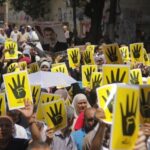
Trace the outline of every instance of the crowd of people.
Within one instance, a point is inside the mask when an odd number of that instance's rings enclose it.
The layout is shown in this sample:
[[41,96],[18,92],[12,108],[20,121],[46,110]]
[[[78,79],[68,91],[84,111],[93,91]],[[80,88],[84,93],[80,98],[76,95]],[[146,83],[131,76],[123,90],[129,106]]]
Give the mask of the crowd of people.
[[[37,62],[41,71],[51,71],[52,64],[60,63],[62,62],[66,64],[70,76],[71,76],[79,82],[73,84],[69,87],[65,88],[61,88],[53,87],[41,90],[48,93],[54,93],[60,95],[63,100],[65,101],[69,98],[71,105],[66,107],[67,115],[67,126],[59,131],[54,132],[53,128],[47,126],[44,122],[37,120],[36,116],[36,112],[34,109],[34,105],[28,100],[24,100],[25,107],[20,109],[14,110],[9,110],[7,105],[7,114],[0,117],[0,150],[61,150],[105,150],[109,149],[110,145],[111,133],[111,125],[107,124],[102,121],[105,117],[105,111],[97,105],[97,101],[96,88],[92,89],[87,88],[83,88],[80,84],[82,80],[81,77],[81,67],[84,63],[81,56],[81,65],[76,67],[75,69],[70,68],[69,66],[67,54],[67,48],[74,46],[70,38],[69,33],[66,26],[64,28],[64,33],[67,40],[66,44],[64,44],[57,46],[53,46],[53,49],[47,49],[46,42],[42,45],[39,40],[38,36],[34,28],[29,25],[25,26],[24,25],[19,28],[15,25],[10,27],[6,22],[0,30],[0,91],[1,93],[5,91],[5,86],[3,80],[3,75],[8,73],[7,69],[12,63],[25,61],[28,66],[32,63]],[[145,150],[149,148],[150,124],[146,123],[141,125],[137,139],[134,145],[134,150]],[[5,49],[5,42],[9,38],[18,43],[18,49],[20,53],[18,55],[18,59],[10,60],[5,60],[5,53],[9,50]],[[106,61],[103,52],[103,46],[106,43],[102,43],[96,46],[94,52],[93,56],[96,64],[102,66]],[[134,65],[134,68],[140,68],[144,77],[147,77],[149,74],[149,67],[142,65],[144,64],[139,63]],[[46,28],[45,31],[47,38],[52,38],[49,34],[55,34],[53,37],[57,36],[51,28]],[[85,48],[90,43],[86,43],[83,47]],[[59,43],[57,42],[51,44],[54,45]],[[102,67],[99,67],[100,72]]]

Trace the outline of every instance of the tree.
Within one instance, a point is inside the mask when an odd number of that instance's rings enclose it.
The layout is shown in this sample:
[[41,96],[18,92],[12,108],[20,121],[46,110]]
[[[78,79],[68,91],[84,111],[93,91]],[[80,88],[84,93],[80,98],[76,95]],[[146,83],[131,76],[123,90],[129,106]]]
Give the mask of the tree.
[[12,4],[15,10],[15,11],[19,11],[23,10],[26,14],[32,17],[32,19],[43,18],[44,16],[49,10],[47,8],[49,7],[46,7],[50,0],[22,0],[24,1],[20,0],[11,0],[11,4]]

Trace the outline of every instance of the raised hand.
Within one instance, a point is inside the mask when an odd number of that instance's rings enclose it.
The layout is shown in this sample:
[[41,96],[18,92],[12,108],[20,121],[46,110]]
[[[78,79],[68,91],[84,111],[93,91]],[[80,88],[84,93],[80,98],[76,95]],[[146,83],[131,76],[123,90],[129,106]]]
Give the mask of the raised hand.
[[93,72],[95,71],[95,68],[94,70],[91,66],[89,70],[89,67],[84,73],[88,82],[90,82],[92,73]]
[[144,92],[144,91],[145,90],[141,89],[141,94],[140,105],[140,109],[141,113],[144,118],[150,118],[150,93],[149,91],[146,98]]
[[47,112],[47,114],[52,121],[55,126],[59,125],[62,121],[63,119],[62,114],[61,116],[62,107],[61,103],[58,109],[57,106],[57,104],[54,104],[54,109],[51,108],[53,107],[50,107],[51,115]]
[[101,84],[102,79],[101,75],[98,75],[97,77],[96,75],[94,79],[92,79],[92,84],[94,89],[95,88],[100,87],[100,82]]
[[142,47],[138,45],[137,45],[135,46],[134,46],[133,50],[133,54],[134,58],[140,58],[140,51]]
[[106,54],[111,61],[112,62],[116,62],[118,59],[116,46],[113,50],[113,47],[111,45],[110,50],[108,47]]
[[83,57],[84,55],[84,60],[86,64],[90,64],[91,63],[90,52],[91,51],[85,51]]
[[125,70],[121,76],[120,73],[120,68],[117,69],[117,73],[115,76],[114,73],[115,72],[111,71],[111,79],[107,78],[109,77],[107,75],[106,78],[108,84],[115,83],[122,83],[124,80],[126,74]]
[[[113,111],[114,98],[113,96],[110,102],[107,107],[108,108],[110,113],[114,112]],[[106,90],[107,96],[108,98],[110,95],[110,91],[108,89]],[[107,101],[107,98],[104,96],[102,96],[102,97],[106,104]]]
[[72,55],[71,53],[70,56],[72,60],[72,61],[74,64],[78,63],[78,51],[72,51]]
[[132,103],[130,107],[129,104],[129,95],[127,95],[126,102],[126,110],[127,111],[123,110],[123,107],[121,103],[120,102],[120,107],[122,119],[122,123],[123,133],[124,136],[132,136],[134,132],[136,124],[135,126],[135,120],[138,104],[138,100],[135,105],[134,103],[134,94],[135,94],[133,91],[132,98]]
[[131,80],[129,81],[133,84],[139,84],[139,79],[138,81],[139,77],[139,73],[138,71],[136,75],[135,71],[133,71],[133,74],[130,73]]
[[24,88],[25,81],[25,77],[24,75],[21,83],[20,78],[20,77],[21,76],[17,75],[17,83],[13,77],[12,76],[13,87],[9,82],[8,84],[12,91],[16,99],[24,98],[26,96],[26,92]]

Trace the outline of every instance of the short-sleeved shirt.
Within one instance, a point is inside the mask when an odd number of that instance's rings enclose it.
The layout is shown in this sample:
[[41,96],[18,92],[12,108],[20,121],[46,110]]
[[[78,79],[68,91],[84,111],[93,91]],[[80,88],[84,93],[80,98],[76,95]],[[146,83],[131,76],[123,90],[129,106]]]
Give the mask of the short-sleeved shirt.
[[29,140],[24,139],[12,138],[9,143],[7,147],[7,148],[4,149],[6,150],[26,150],[26,149],[28,146]]

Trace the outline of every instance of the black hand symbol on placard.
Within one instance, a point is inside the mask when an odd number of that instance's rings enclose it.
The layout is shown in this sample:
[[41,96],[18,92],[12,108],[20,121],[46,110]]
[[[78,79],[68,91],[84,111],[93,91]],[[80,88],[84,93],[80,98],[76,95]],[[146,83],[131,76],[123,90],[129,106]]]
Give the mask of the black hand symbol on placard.
[[[113,98],[112,96],[112,100],[111,98],[110,102],[107,107],[108,108],[110,113],[114,112],[113,111],[113,110],[114,96]],[[107,96],[108,98],[110,95],[110,91],[108,89],[106,90]],[[104,96],[102,96],[102,97],[106,104],[107,101],[107,98]]]
[[10,55],[14,55],[15,53],[15,44],[11,43],[13,44],[9,44],[8,49]]
[[0,100],[0,117],[2,113],[1,109],[2,105],[2,97]]
[[110,50],[108,47],[106,54],[111,61],[112,62],[116,62],[118,59],[117,52],[117,48],[115,46],[114,50],[112,46],[111,45]]
[[92,81],[93,89],[99,87],[100,87],[100,82],[101,84],[102,79],[101,75],[97,75],[99,76],[95,76],[94,80],[93,78]]
[[[51,99],[48,97],[47,98],[46,103],[54,101],[54,96],[52,96]],[[43,103],[45,102],[43,101],[42,101]]]
[[148,58],[146,53],[144,53],[144,60],[147,61],[148,61]]
[[141,89],[141,94],[140,105],[140,109],[142,116],[146,118],[150,118],[150,90],[148,93],[146,98],[144,92],[144,91],[145,90]]
[[13,77],[12,76],[13,87],[9,82],[8,84],[12,91],[16,99],[23,98],[26,96],[26,92],[24,88],[25,80],[25,76],[23,76],[22,82],[21,84],[20,77],[21,76],[17,75],[17,83]]
[[131,80],[129,81],[133,84],[139,84],[139,79],[138,81],[139,77],[139,73],[138,71],[136,75],[135,71],[133,71],[133,74],[130,73]]
[[111,79],[107,78],[109,77],[107,75],[106,78],[108,84],[115,83],[122,83],[124,80],[126,74],[125,70],[121,76],[120,73],[120,68],[117,69],[117,73],[115,76],[114,73],[111,69]]
[[25,70],[26,68],[26,64],[22,64],[21,66],[22,70]]
[[95,68],[90,67],[90,69],[88,68],[84,73],[88,82],[90,82],[92,73],[93,72],[95,71]]
[[126,58],[127,58],[127,52],[125,48],[123,52],[123,57]]
[[38,72],[38,66],[37,65],[34,65],[31,67],[32,73]]
[[58,106],[55,102],[54,107],[54,108],[53,110],[51,106],[50,108],[51,114],[50,116],[50,113],[47,112],[47,114],[52,121],[55,126],[60,124],[62,122],[63,118],[61,113],[62,109],[62,104],[60,104],[59,108],[57,108]]
[[12,65],[8,68],[8,72],[10,73],[15,71],[16,69],[16,65],[14,65],[16,64]]
[[78,63],[78,51],[73,51],[71,55],[70,53],[70,56],[72,60],[72,61],[74,64]]
[[133,50],[133,54],[134,58],[140,58],[140,54],[141,46],[137,45],[138,46],[134,46]]
[[64,73],[65,72],[65,68],[58,67],[60,68],[56,69],[57,72],[61,72]]
[[35,87],[34,86],[32,94],[33,100],[34,105],[36,103],[36,99],[38,92],[38,88],[37,91]]
[[91,63],[90,52],[91,51],[88,52],[87,50],[84,54],[84,60],[86,64],[90,64]]
[[120,109],[122,118],[121,122],[122,120],[122,124],[123,134],[125,136],[132,136],[134,132],[136,126],[135,123],[136,123],[135,121],[138,104],[138,100],[135,105],[134,103],[135,99],[134,98],[135,93],[133,91],[132,98],[132,103],[130,108],[129,104],[130,106],[129,101],[129,95],[127,95],[126,102],[126,107],[124,109],[126,109],[126,111],[122,109],[124,108],[123,107],[121,103],[120,104]]

